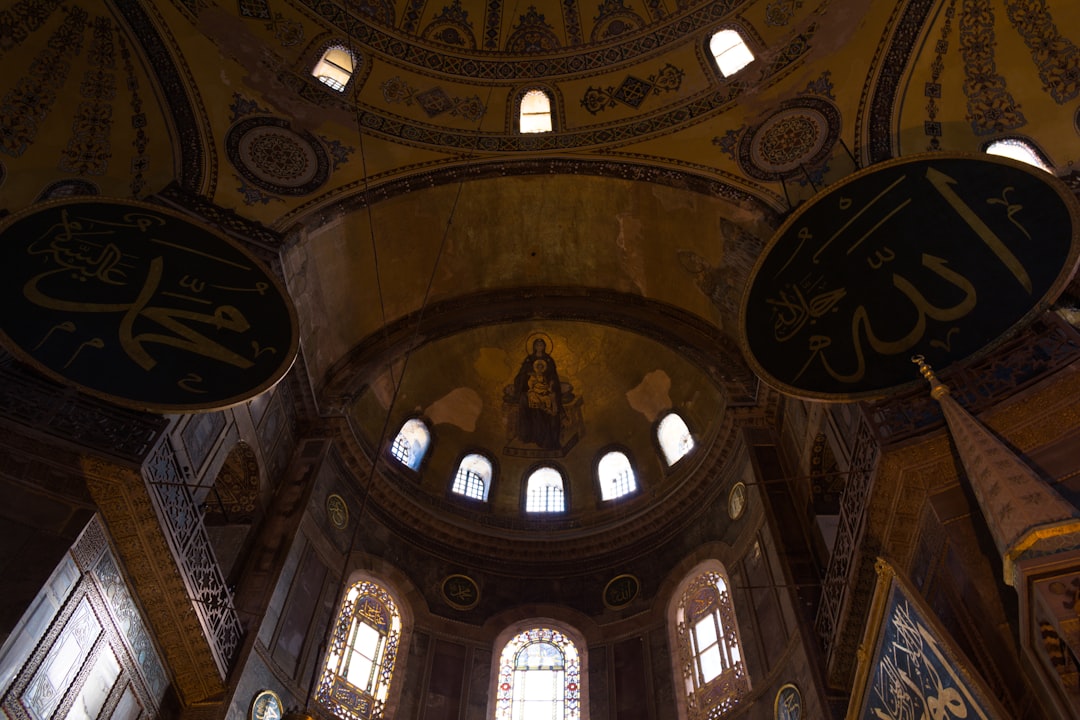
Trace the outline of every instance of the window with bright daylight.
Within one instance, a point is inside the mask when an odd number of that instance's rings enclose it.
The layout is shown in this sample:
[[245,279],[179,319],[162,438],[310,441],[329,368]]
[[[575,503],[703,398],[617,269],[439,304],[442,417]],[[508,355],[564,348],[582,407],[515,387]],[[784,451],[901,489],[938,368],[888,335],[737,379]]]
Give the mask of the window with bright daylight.
[[733,709],[750,688],[741,655],[735,613],[724,576],[719,571],[705,571],[693,580],[682,595],[676,614],[676,627],[686,689],[688,706],[696,711],[695,717],[717,718]]
[[460,462],[451,490],[455,493],[475,500],[486,501],[492,476],[492,464],[487,458],[479,454],[469,454]]
[[623,452],[613,451],[607,453],[602,457],[597,466],[602,500],[612,500],[635,492],[637,488],[634,471],[628,458]]
[[537,628],[524,631],[513,637],[502,650],[498,672],[495,720],[578,720],[581,716],[580,661],[578,651],[572,642],[560,631],[548,628]]
[[392,456],[400,463],[413,470],[419,469],[430,442],[430,432],[424,422],[415,417],[405,422],[391,445],[390,451]]
[[400,642],[402,623],[396,604],[386,589],[372,582],[362,581],[353,585],[347,593],[335,625],[326,662],[317,691],[318,700],[338,717],[348,720],[370,720],[383,717],[394,670],[396,654]]
[[686,424],[678,414],[672,412],[665,416],[657,426],[657,439],[667,464],[671,466],[688,454],[694,448],[694,441]]
[[755,58],[753,54],[738,32],[728,29],[719,31],[712,36],[709,47],[719,70],[724,77],[729,77],[745,67]]
[[541,467],[533,472],[528,478],[526,494],[526,512],[537,513],[563,512],[565,508],[565,496],[563,484],[563,478],[560,472],[553,467]]
[[354,71],[354,60],[352,55],[346,48],[339,46],[332,46],[326,50],[312,71],[312,75],[329,87],[339,92],[343,92]]
[[521,133],[540,133],[552,131],[551,106],[551,99],[545,91],[538,89],[532,89],[525,92],[521,100],[519,115],[519,129]]
[[1052,174],[1054,170],[1046,163],[1034,147],[1029,143],[1020,138],[1004,138],[989,143],[985,148],[985,153],[1006,157],[1023,162],[1041,169]]

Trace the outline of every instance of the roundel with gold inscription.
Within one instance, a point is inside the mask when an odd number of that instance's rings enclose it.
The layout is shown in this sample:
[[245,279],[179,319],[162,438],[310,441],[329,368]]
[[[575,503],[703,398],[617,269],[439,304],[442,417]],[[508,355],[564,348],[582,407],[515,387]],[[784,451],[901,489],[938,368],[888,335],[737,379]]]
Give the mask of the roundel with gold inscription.
[[766,382],[792,395],[829,400],[879,397],[919,379],[909,359],[918,353],[936,368],[984,354],[1048,306],[1064,287],[1077,264],[1080,209],[1073,194],[1052,175],[1016,161],[990,156],[935,154],[898,159],[867,168],[834,185],[798,208],[773,237],[753,269],[740,310],[741,343],[750,364]]
[[50,202],[9,218],[0,227],[0,305],[3,309],[0,341],[17,356],[53,378],[120,405],[159,412],[186,412],[219,408],[245,401],[273,385],[287,372],[298,350],[296,313],[280,282],[247,251],[212,229],[170,210],[140,202],[96,198]]

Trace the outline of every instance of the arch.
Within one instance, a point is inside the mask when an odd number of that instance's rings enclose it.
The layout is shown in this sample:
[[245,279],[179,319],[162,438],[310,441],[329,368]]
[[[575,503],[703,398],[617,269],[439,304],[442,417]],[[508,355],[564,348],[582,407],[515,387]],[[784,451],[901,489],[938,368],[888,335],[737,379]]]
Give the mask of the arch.
[[581,720],[587,716],[585,690],[581,669],[584,664],[584,644],[578,634],[547,619],[538,618],[519,624],[500,635],[496,643],[499,659],[495,675],[494,704],[493,720],[523,720],[534,717],[552,718],[552,720]]
[[745,668],[737,619],[726,571],[720,561],[709,559],[695,566],[678,586],[669,606],[669,637],[673,649],[672,658],[677,687],[685,689],[677,694],[680,720],[715,720],[729,714],[750,691],[750,680]]
[[617,450],[606,451],[597,464],[597,474],[602,501],[614,500],[634,493],[638,490],[635,473],[629,458],[624,452]]
[[743,37],[736,29],[725,28],[719,30],[712,35],[709,41],[709,51],[714,60],[717,68],[723,77],[730,77],[744,68],[755,59],[753,54]]
[[673,411],[666,414],[659,422],[656,429],[656,439],[666,463],[670,467],[687,455],[695,446],[693,438],[687,425],[681,416]]
[[389,451],[392,457],[400,463],[411,470],[418,471],[425,457],[431,441],[431,434],[425,422],[418,418],[410,418],[404,423],[390,446]]
[[337,716],[349,720],[380,720],[386,716],[386,709],[394,674],[398,650],[402,642],[403,626],[401,613],[391,592],[380,583],[369,579],[362,579],[352,584],[345,594],[335,623],[316,696],[318,701]]
[[521,93],[517,105],[517,114],[518,130],[521,134],[550,132],[554,129],[553,116],[553,101],[550,93],[544,89],[533,87],[525,90]]
[[470,453],[463,458],[458,466],[451,490],[455,494],[479,501],[487,501],[493,474],[493,466],[491,461],[484,455],[477,453]]
[[528,475],[526,486],[525,511],[529,513],[542,513],[565,512],[567,505],[564,479],[562,473],[553,466],[546,465],[535,469]]

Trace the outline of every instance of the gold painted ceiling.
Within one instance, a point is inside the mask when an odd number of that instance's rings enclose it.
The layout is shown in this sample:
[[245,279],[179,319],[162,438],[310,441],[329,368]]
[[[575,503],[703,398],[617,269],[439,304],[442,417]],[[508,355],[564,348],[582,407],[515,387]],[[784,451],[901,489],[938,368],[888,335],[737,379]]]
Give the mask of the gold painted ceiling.
[[[551,354],[580,398],[584,433],[559,460],[577,479],[571,507],[580,516],[597,511],[591,465],[602,448],[624,446],[638,465],[651,503],[677,497],[649,435],[663,404],[683,411],[696,437],[725,444],[733,412],[765,411],[768,393],[756,386],[737,353],[734,326],[743,284],[755,257],[789,208],[858,168],[895,156],[935,150],[976,152],[995,137],[1025,136],[1065,175],[1080,156],[1080,6],[1072,0],[724,0],[680,3],[673,0],[507,2],[503,0],[9,0],[0,5],[0,207],[14,213],[45,197],[82,194],[146,198],[160,195],[249,239],[277,260],[300,312],[303,361],[320,412],[348,419],[361,448],[374,446],[409,415],[431,419],[437,439],[419,486],[430,498],[443,498],[447,473],[467,449],[485,449],[498,458],[501,478],[519,478],[534,460],[508,455],[503,396],[534,332],[552,337]],[[720,27],[740,30],[757,59],[733,77],[721,77],[707,53],[708,37]],[[527,136],[515,132],[515,100],[529,87],[544,87],[555,100],[554,132]],[[318,83],[309,70],[330,45],[348,47],[358,59],[357,73],[343,94]],[[495,512],[517,514],[516,479],[496,487]]]

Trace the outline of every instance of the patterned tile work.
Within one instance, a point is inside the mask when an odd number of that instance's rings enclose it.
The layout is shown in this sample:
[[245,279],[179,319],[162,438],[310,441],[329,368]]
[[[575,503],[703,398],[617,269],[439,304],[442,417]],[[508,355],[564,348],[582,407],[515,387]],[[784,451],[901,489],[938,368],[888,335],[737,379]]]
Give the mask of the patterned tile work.
[[[740,138],[737,159],[740,168],[747,176],[764,181],[774,181],[806,174],[811,170],[824,164],[840,134],[842,125],[840,113],[836,106],[823,99],[807,96],[782,103],[779,109]],[[825,173],[822,166],[819,175]]]
[[0,57],[10,50],[14,50],[31,34],[40,28],[63,0],[18,0],[8,9],[0,10]]
[[461,7],[461,0],[454,0],[451,4],[443,7],[439,14],[427,25],[421,35],[425,39],[432,40],[448,45],[475,49],[476,43],[472,22],[468,18],[468,12]]
[[951,0],[944,13],[945,20],[942,26],[939,38],[935,46],[935,58],[931,66],[931,80],[924,85],[924,94],[927,98],[927,119],[924,123],[924,133],[931,138],[926,149],[930,151],[936,151],[940,149],[940,140],[942,133],[942,124],[936,120],[939,109],[937,101],[941,98],[942,88],[940,77],[944,67],[944,57],[949,48],[949,40],[955,16],[955,10],[956,0]]
[[264,20],[270,20],[270,10],[267,0],[238,0],[239,13],[243,17]]
[[432,118],[448,112],[451,116],[459,116],[474,122],[481,120],[486,110],[479,96],[475,95],[470,98],[450,97],[439,85],[424,91],[419,91],[397,76],[383,82],[381,87],[384,100],[389,103],[403,103],[408,107],[415,103],[422,108],[428,117]]
[[1080,92],[1080,49],[1058,31],[1044,0],[1013,0],[1004,4],[1009,20],[1021,35],[1032,54],[1032,58],[1037,67],[1045,89],[1058,104],[1064,104],[1076,98]]
[[[168,49],[169,45],[146,13],[139,0],[112,0],[113,5],[119,12],[132,31],[132,37],[138,38],[149,66],[155,74],[162,96],[168,105],[169,114],[176,128],[174,143],[181,155],[178,170],[180,184],[192,191],[200,191],[204,178],[204,144],[201,139],[197,117],[189,97],[185,83]],[[213,178],[211,178],[209,192],[213,191]],[[210,158],[212,167],[214,158]]]
[[274,32],[275,39],[284,47],[291,47],[300,43],[304,40],[305,34],[303,23],[285,18],[281,12],[275,12],[272,18],[268,19],[264,26],[266,30]]
[[415,35],[426,4],[426,0],[408,0],[408,2],[402,20],[401,28],[404,32]]
[[562,5],[563,19],[567,42],[570,46],[583,44],[584,40],[581,27],[580,14],[580,10],[577,0],[562,0]]
[[964,62],[965,78],[963,88],[968,100],[968,118],[976,135],[986,135],[997,134],[1018,128],[1026,124],[1026,120],[1006,86],[1005,78],[998,74],[994,57],[996,49],[996,40],[994,28],[994,13],[990,0],[964,0],[959,26],[961,52]]
[[516,54],[541,53],[550,53],[558,50],[561,46],[559,39],[552,26],[546,19],[544,14],[537,11],[535,6],[530,5],[526,13],[520,16],[520,22],[513,29],[506,43],[506,51]]
[[36,137],[39,123],[46,118],[56,99],[58,89],[62,87],[69,71],[71,58],[81,50],[88,14],[80,8],[72,7],[64,21],[49,39],[47,47],[35,57],[29,68],[28,74],[21,78],[0,102],[0,151],[14,157],[20,157]]
[[831,79],[831,71],[826,70],[815,80],[809,82],[804,90],[799,92],[798,95],[815,95],[835,101],[834,89],[834,85]]
[[[310,10],[369,50],[426,70],[476,79],[498,80],[519,79],[549,79],[565,75],[594,71],[616,63],[622,63],[643,55],[654,53],[666,44],[683,40],[689,34],[714,25],[745,4],[749,0],[715,0],[694,9],[675,22],[656,28],[650,32],[630,38],[622,44],[587,49],[579,54],[537,58],[474,58],[456,57],[437,50],[423,48],[384,32],[376,26],[350,14],[335,4],[319,0],[294,0],[299,4]],[[497,50],[503,5],[501,0],[489,0],[484,25],[484,49]]]
[[79,175],[102,175],[106,173],[111,155],[110,138],[112,127],[112,103],[116,95],[116,78],[114,72],[116,62],[111,23],[107,17],[96,17],[92,23],[93,33],[87,56],[88,65],[80,89],[82,100],[77,107],[72,129],[73,135],[62,152],[59,164],[59,169]]
[[765,24],[772,27],[784,27],[789,23],[797,10],[801,8],[803,4],[802,0],[773,0],[766,6],[765,17]]
[[617,102],[637,110],[649,95],[658,95],[662,92],[678,91],[684,76],[684,71],[668,62],[661,69],[644,80],[628,75],[618,87],[609,86],[605,89],[589,86],[580,102],[581,106],[594,115],[607,108],[614,107]]
[[639,15],[625,6],[624,0],[605,0],[598,6],[599,14],[594,20],[594,25],[590,39],[594,42],[601,42],[644,27],[646,23]]
[[149,144],[149,139],[146,129],[147,119],[143,109],[138,79],[135,73],[132,55],[122,33],[117,36],[128,89],[130,93],[131,125],[135,135],[132,140],[133,154],[131,162],[131,192],[133,197],[139,197],[146,188],[144,173],[149,169],[150,159],[146,151]]

